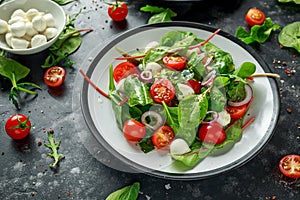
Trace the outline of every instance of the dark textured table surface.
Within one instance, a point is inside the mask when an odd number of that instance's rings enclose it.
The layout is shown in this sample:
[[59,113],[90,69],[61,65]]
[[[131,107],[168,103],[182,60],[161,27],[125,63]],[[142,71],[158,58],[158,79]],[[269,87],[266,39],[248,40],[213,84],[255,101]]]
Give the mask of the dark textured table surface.
[[[300,105],[299,100],[299,53],[291,49],[281,49],[277,39],[279,31],[274,32],[266,43],[262,45],[256,50],[269,66],[271,72],[280,74],[281,78],[277,80],[280,89],[281,109],[277,128],[269,142],[257,156],[238,168],[210,178],[199,180],[186,181],[163,179],[140,173],[130,173],[113,169],[107,163],[114,162],[114,158],[109,159],[105,156],[107,152],[96,143],[87,129],[83,128],[84,119],[81,113],[79,100],[80,90],[83,81],[78,72],[80,68],[87,69],[83,64],[89,62],[91,50],[100,44],[109,41],[118,34],[146,23],[150,15],[139,11],[140,7],[146,5],[146,1],[128,1],[129,13],[125,22],[115,23],[110,20],[107,14],[107,5],[101,1],[91,0],[81,0],[63,6],[67,14],[73,15],[83,9],[75,22],[76,28],[91,28],[95,31],[85,35],[80,49],[69,57],[76,62],[72,68],[67,68],[67,77],[63,87],[57,90],[49,89],[43,82],[42,77],[43,71],[40,66],[45,58],[45,52],[29,56],[10,55],[25,65],[31,68],[30,78],[42,87],[37,97],[23,102],[21,110],[17,111],[8,100],[9,91],[4,84],[0,94],[0,199],[104,199],[112,192],[134,182],[140,182],[141,186],[139,199],[178,199],[182,200],[199,199],[209,200],[218,199],[278,199],[282,200],[291,199],[300,199],[300,180],[292,180],[285,177],[279,172],[278,165],[280,158],[287,154],[298,153],[300,149],[299,112]],[[275,0],[265,0],[261,1],[245,0],[236,1],[232,0],[218,1],[212,0],[208,3],[163,3],[162,6],[172,8],[179,15],[172,20],[197,22],[213,26],[234,35],[238,25],[245,26],[244,16],[249,7],[258,7],[275,22],[283,26],[300,19],[300,6],[295,4],[285,4],[279,3]],[[4,126],[7,118],[17,112],[30,115],[33,126],[29,137],[19,142],[14,141],[5,134]],[[44,129],[54,128],[55,132],[55,139],[61,140],[60,152],[64,153],[65,159],[61,161],[59,168],[55,170],[51,170],[48,165],[52,160],[46,156],[49,151],[44,145],[37,145],[48,141]],[[148,1],[152,5],[157,5],[156,1]],[[293,68],[295,73],[286,73]]]

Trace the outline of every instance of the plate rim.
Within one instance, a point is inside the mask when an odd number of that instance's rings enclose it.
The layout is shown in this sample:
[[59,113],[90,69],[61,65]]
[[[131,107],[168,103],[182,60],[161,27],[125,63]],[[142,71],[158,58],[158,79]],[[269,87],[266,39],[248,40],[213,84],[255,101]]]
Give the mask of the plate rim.
[[[278,124],[281,109],[278,83],[272,78],[268,78],[272,92],[274,96],[273,101],[275,106],[273,112],[274,114],[273,119],[274,123],[272,123],[267,127],[269,132],[268,137],[264,136],[255,147],[259,147],[254,152],[250,151],[243,157],[230,164],[209,171],[187,174],[189,173],[172,173],[154,170],[133,162],[118,152],[108,144],[99,132],[94,123],[88,108],[88,96],[87,94],[89,85],[88,81],[84,81],[81,89],[80,102],[83,115],[88,128],[92,134],[97,140],[110,154],[129,166],[138,173],[145,173],[157,177],[178,180],[190,180],[207,178],[221,174],[232,170],[245,164],[261,152],[264,147],[272,137]],[[106,43],[100,49],[96,48],[94,50],[97,54],[89,66],[86,75],[90,78],[99,61],[105,54],[106,50],[114,47],[119,42],[129,36],[149,29],[173,27],[175,26],[199,29],[206,31],[213,32],[217,30],[217,28],[204,24],[194,22],[176,21],[171,22],[163,22],[159,23],[142,25],[124,32],[116,36]],[[270,68],[258,53],[251,47],[227,32],[221,30],[218,34],[230,40],[238,45],[248,52],[261,66],[265,72],[269,72]]]

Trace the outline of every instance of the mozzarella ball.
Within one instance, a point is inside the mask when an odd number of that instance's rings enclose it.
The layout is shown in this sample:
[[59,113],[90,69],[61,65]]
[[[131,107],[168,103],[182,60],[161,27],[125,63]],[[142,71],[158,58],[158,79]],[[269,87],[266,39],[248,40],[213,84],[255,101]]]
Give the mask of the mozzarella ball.
[[24,22],[27,20],[19,16],[15,16],[17,17],[10,18],[10,21],[9,19],[8,24],[11,24],[9,25],[13,24],[17,22]]
[[44,15],[43,17],[45,20],[48,28],[49,27],[54,27],[55,25],[55,20],[52,14],[50,13],[48,13]]
[[17,38],[13,37],[11,40],[11,45],[13,49],[24,49],[28,48],[28,47],[30,43],[26,40],[21,38]]
[[17,16],[22,18],[25,19],[26,19],[26,14],[22,9],[18,9],[16,10],[15,10],[11,16],[11,18],[17,17]]
[[194,92],[193,88],[187,85],[179,83],[178,85],[177,83],[177,87],[179,92],[176,92],[176,97],[177,95],[178,100],[182,100],[185,97],[189,95],[195,94],[194,93]]
[[1,19],[0,20],[0,34],[4,34],[8,32],[8,26],[7,22]]
[[32,36],[30,35],[25,34],[25,35],[21,38],[26,40],[30,42],[31,42]]
[[11,41],[13,37],[11,33],[9,32],[5,34],[5,40],[8,46],[11,47],[12,47],[11,42]]
[[191,150],[188,145],[186,141],[184,139],[178,138],[174,140],[173,140],[171,144],[170,145],[170,153],[174,155],[181,155],[187,153]]
[[38,35],[33,36],[31,40],[31,47],[36,47],[44,44],[48,41],[47,40],[46,36],[45,36],[41,34],[36,34]]
[[25,26],[26,24],[26,34],[32,36],[36,35],[37,34],[39,33],[33,28],[33,26],[31,22],[26,22]]
[[11,32],[13,36],[17,37],[21,37],[25,35],[26,31],[26,26],[24,22],[23,21],[19,21],[19,22],[14,23],[11,25],[10,26],[10,32]]
[[42,16],[39,15],[35,16],[32,20],[32,22],[33,28],[39,32],[41,32],[45,30],[47,26],[46,21]]
[[153,42],[148,43],[145,48],[145,52],[149,51],[150,50],[159,46],[159,42],[155,41],[151,41]]
[[158,63],[154,62],[149,62],[151,63],[147,63],[145,67],[145,70],[148,70],[152,72],[152,76],[154,76],[158,74],[162,69],[162,68]]
[[51,28],[47,28],[43,34],[46,36],[47,40],[49,40],[56,36],[58,34],[58,30],[56,28],[50,27]]
[[40,14],[40,12],[36,9],[33,8],[28,10],[27,9],[26,16],[29,21],[33,21],[31,20],[36,16]]

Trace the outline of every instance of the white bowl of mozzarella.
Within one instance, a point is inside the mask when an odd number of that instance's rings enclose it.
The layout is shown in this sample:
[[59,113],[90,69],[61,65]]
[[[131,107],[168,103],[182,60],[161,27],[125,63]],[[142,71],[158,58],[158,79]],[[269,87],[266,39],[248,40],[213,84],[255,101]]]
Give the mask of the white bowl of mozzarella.
[[50,47],[58,38],[65,26],[66,22],[66,15],[62,7],[53,1],[51,0],[13,0],[0,5],[0,48],[13,54],[24,55],[34,54],[42,51]]

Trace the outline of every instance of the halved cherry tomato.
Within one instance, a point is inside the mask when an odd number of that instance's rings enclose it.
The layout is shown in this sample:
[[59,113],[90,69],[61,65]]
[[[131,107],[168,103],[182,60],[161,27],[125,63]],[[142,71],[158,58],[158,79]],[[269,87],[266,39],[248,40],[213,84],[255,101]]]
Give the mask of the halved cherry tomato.
[[29,133],[31,128],[31,123],[28,117],[25,116],[21,114],[14,114],[16,115],[12,115],[6,122],[5,127],[6,132],[12,139],[16,139],[16,140],[25,138]]
[[247,111],[248,107],[245,103],[245,105],[237,106],[233,106],[227,105],[226,108],[227,112],[229,113],[231,118],[234,119],[240,119]]
[[64,81],[66,76],[66,72],[64,68],[58,66],[55,66],[48,68],[44,74],[44,82],[50,87],[58,87],[62,85]]
[[133,119],[132,119],[125,121],[125,123],[123,125],[123,132],[124,136],[128,141],[135,142],[139,141],[144,138],[146,134],[146,130],[145,125],[140,122]]
[[182,56],[178,56],[180,55],[176,56],[165,56],[163,59],[163,63],[166,67],[177,70],[179,71],[184,69],[186,64],[186,58]]
[[195,79],[191,79],[185,84],[188,85],[193,88],[193,89],[195,93],[196,94],[200,94],[201,90],[201,86],[200,81],[199,81]]
[[163,101],[166,103],[170,102],[174,97],[175,95],[175,88],[170,80],[166,79],[158,79],[158,80],[154,82],[150,89],[150,93],[153,100],[157,103],[162,103]]
[[127,5],[123,2],[115,1],[117,2],[111,3],[109,4],[108,11],[108,15],[110,16],[112,20],[117,21],[121,21],[125,19],[128,13],[128,9]]
[[113,76],[115,81],[118,82],[122,79],[125,78],[130,75],[134,74],[138,74],[139,72],[138,68],[133,64],[130,62],[122,62],[115,67],[113,71]]
[[265,22],[265,17],[266,19],[264,12],[256,8],[250,8],[246,14],[245,19],[249,26],[259,25],[263,24],[264,20]]
[[291,154],[289,155],[287,155],[282,158],[279,163],[279,168],[281,172],[282,173],[286,176],[292,178],[300,178],[300,157],[299,155]]
[[155,131],[152,137],[152,142],[153,144],[156,148],[160,149],[164,147],[169,146],[172,141],[174,138],[175,137],[173,129],[169,126],[165,125],[163,126],[162,126]]
[[208,124],[202,124],[198,132],[198,136],[202,142],[214,144],[220,144],[224,142],[226,138],[226,134],[225,131],[221,125],[217,123],[212,123]]

